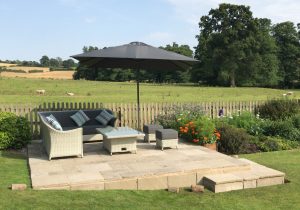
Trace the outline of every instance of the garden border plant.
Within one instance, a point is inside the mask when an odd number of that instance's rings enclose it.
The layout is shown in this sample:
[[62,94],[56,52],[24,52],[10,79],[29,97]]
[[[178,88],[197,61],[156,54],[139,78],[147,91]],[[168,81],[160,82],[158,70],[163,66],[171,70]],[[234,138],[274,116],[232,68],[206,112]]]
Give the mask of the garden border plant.
[[31,141],[32,137],[30,129],[30,125],[27,119],[23,117],[15,115],[14,113],[4,112],[0,112],[0,149],[20,149],[27,145],[30,141]]
[[[156,122],[162,125],[166,128],[172,128],[178,130],[180,137],[189,142],[201,145],[218,142],[219,151],[228,154],[236,154],[262,152],[291,149],[299,147],[300,143],[300,120],[299,105],[293,102],[286,100],[276,102],[281,105],[277,108],[291,117],[274,117],[274,109],[265,109],[264,106],[270,106],[271,102],[261,106],[262,110],[271,110],[268,116],[273,116],[272,120],[268,118],[261,118],[258,112],[257,114],[245,111],[235,114],[229,117],[224,116],[216,119],[212,119],[208,117],[201,111],[201,107],[192,105],[183,107],[177,106],[172,107],[164,113],[156,117]],[[287,106],[281,106],[286,103],[290,104]],[[265,112],[262,116],[266,116]]]

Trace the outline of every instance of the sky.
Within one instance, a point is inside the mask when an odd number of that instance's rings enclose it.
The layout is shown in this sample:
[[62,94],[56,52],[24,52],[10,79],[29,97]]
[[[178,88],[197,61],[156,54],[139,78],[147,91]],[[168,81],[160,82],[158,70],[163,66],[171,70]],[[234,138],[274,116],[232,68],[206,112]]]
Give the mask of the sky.
[[254,17],[267,18],[271,19],[274,24],[279,22],[290,21],[300,24],[300,0],[230,0],[226,1],[210,0],[25,0],[0,0],[0,60],[33,60],[38,61],[44,55],[51,57],[60,57],[66,60],[72,55],[81,53],[83,46],[96,46],[100,48],[125,44],[135,41],[140,41],[156,47],[163,46],[175,42],[179,44],[186,44],[193,48],[198,44],[195,37],[199,32],[198,24],[201,16],[207,15],[211,8],[217,8],[220,3],[228,3],[249,5]]

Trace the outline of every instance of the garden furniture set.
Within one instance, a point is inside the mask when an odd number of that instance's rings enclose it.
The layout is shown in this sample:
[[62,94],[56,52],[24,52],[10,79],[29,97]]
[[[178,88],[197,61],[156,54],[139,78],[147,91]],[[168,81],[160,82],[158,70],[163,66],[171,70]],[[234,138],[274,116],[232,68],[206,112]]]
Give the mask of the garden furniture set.
[[41,133],[43,145],[48,155],[50,160],[55,157],[78,156],[83,157],[83,143],[93,141],[98,141],[103,140],[103,146],[111,155],[116,152],[137,152],[136,144],[137,138],[144,138],[146,142],[156,141],[156,147],[158,147],[162,150],[167,147],[178,147],[178,132],[172,129],[165,129],[160,125],[148,124],[150,125],[144,125],[143,132],[138,131],[128,127],[114,127],[116,119],[111,110],[103,109],[99,109],[97,110],[79,110],[59,111],[39,112],[41,127]]

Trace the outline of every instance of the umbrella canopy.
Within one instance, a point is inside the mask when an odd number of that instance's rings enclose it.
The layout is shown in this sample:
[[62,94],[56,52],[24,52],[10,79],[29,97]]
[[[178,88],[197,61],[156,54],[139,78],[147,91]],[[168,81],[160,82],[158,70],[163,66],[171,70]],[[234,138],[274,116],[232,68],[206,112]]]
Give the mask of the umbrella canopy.
[[134,69],[155,70],[179,70],[186,69],[198,61],[192,58],[158,48],[156,48],[141,42],[132,42],[129,44],[114,47],[110,47],[72,56],[70,56],[80,61],[80,63],[86,66],[90,67],[113,68],[130,68]]
[[188,68],[194,64],[199,61],[192,58],[158,48],[156,48],[141,42],[131,42],[131,43],[124,45],[114,47],[110,47],[102,49],[71,56],[79,61],[81,65],[89,67],[110,68],[137,69],[137,94],[138,116],[138,127],[140,130],[140,111],[139,88],[139,69],[148,70],[183,70]]

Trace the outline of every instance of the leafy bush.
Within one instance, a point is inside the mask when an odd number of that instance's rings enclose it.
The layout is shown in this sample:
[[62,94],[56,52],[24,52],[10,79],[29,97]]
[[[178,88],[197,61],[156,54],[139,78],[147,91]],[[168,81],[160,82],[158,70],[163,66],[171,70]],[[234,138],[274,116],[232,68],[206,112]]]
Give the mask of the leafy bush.
[[252,153],[258,151],[257,147],[255,143],[252,143],[255,141],[255,137],[252,136],[247,133],[244,129],[238,128],[229,125],[225,125],[217,129],[221,132],[221,138],[218,146],[218,150],[223,153],[230,154],[231,154]]
[[175,105],[166,110],[165,111],[165,112],[159,115],[155,118],[155,122],[160,124],[165,128],[172,128],[178,130],[180,126],[189,122],[193,120],[203,116],[203,113],[199,105],[187,105],[179,106]]
[[297,102],[297,101],[286,99],[288,100],[270,100],[260,107],[258,111],[259,111],[260,117],[273,120],[280,120],[289,118],[299,113],[299,106]]
[[7,134],[1,134],[0,139],[1,145],[5,145],[6,146],[0,149],[8,149],[10,148],[15,149],[19,149],[27,145],[30,141],[32,137],[31,136],[30,128],[29,123],[26,118],[17,116],[15,114],[6,112],[0,112],[0,132],[3,132]]
[[258,146],[261,151],[265,152],[276,151],[284,150],[288,150],[299,147],[299,143],[294,141],[291,141],[277,137],[273,137],[261,136],[259,139]]
[[9,133],[1,131],[0,132],[0,150],[3,149],[5,149],[9,147],[10,146],[10,142],[12,138]]
[[294,127],[298,129],[300,129],[300,114],[296,114],[298,115],[293,116],[291,119]]
[[293,120],[291,119],[287,119],[285,120],[279,120],[275,121],[267,120],[262,124],[261,125],[263,130],[263,134],[267,136],[277,136],[282,137],[289,140],[296,141],[300,141],[300,130],[295,127],[294,128]]
[[233,117],[225,117],[217,119],[217,121],[220,121],[216,124],[220,125],[225,124],[223,123],[228,124],[238,128],[242,128],[246,130],[249,134],[254,135],[258,135],[262,133],[263,131],[261,127],[261,124],[263,120],[256,117],[253,113],[249,112],[242,112],[239,116],[238,114],[231,116]]

